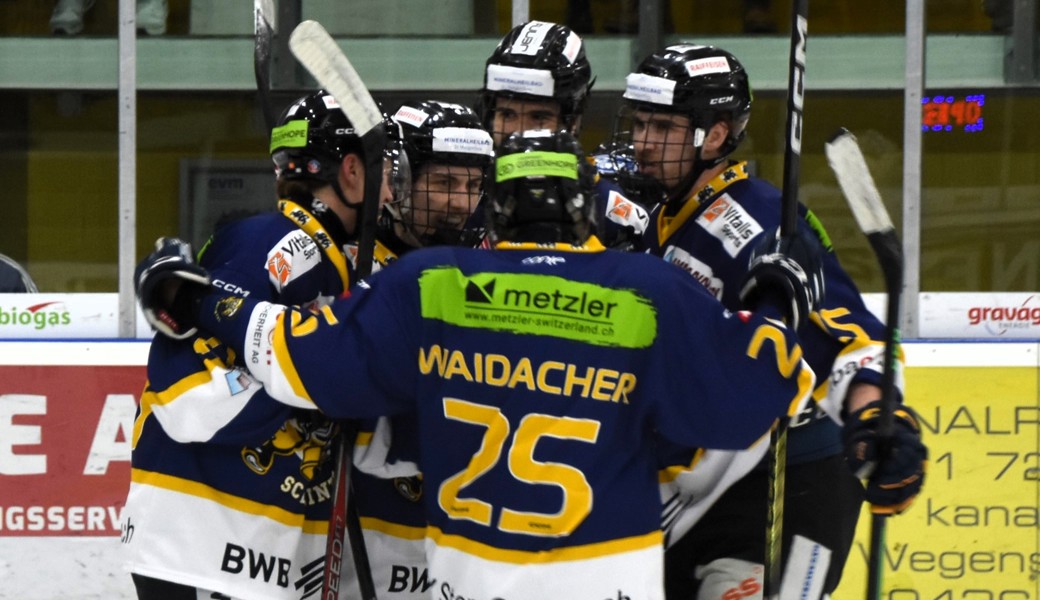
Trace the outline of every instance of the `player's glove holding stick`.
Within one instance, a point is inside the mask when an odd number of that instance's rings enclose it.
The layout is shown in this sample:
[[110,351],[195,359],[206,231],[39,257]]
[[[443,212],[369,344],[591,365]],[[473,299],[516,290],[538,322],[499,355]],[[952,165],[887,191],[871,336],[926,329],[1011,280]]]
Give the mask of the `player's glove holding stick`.
[[809,314],[818,308],[823,299],[825,291],[821,258],[824,248],[817,238],[799,229],[795,235],[782,237],[777,229],[771,232],[766,232],[752,253],[748,270],[741,285],[740,296],[743,306],[751,310],[757,310],[764,304],[778,309],[784,317],[789,327],[796,330],[808,320]]
[[156,240],[156,249],[137,265],[134,275],[135,290],[145,318],[152,327],[163,335],[175,339],[186,339],[196,333],[198,307],[203,297],[211,291],[211,279],[209,273],[195,262],[190,244],[179,239],[163,237]]
[[866,480],[866,499],[872,505],[871,510],[877,514],[898,514],[907,509],[919,493],[923,485],[928,451],[921,439],[921,432],[917,417],[909,407],[900,405],[894,409],[892,435],[886,444],[882,444],[878,431],[880,423],[880,400],[875,400],[846,417],[843,433],[846,461],[849,467],[856,476]]

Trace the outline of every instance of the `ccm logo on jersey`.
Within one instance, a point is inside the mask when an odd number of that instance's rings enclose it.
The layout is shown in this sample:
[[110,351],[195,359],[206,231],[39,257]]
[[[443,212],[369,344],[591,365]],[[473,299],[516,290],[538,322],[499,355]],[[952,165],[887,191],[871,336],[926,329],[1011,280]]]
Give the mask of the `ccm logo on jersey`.
[[762,226],[741,206],[727,194],[723,193],[697,218],[696,222],[709,233],[721,241],[724,248],[729,255],[735,258],[745,246],[749,240],[755,237],[763,231]]
[[608,196],[606,217],[614,222],[624,226],[632,227],[635,233],[641,233],[645,231],[649,224],[649,219],[648,214],[644,208],[626,198],[615,190],[611,190]]
[[712,268],[699,260],[683,249],[675,246],[668,246],[663,256],[666,261],[678,266],[689,273],[711,293],[718,299],[722,298],[724,283],[720,278],[715,277]]
[[319,248],[311,237],[301,230],[296,230],[283,237],[268,254],[267,261],[267,267],[270,282],[280,291],[287,285],[313,268],[320,262]]

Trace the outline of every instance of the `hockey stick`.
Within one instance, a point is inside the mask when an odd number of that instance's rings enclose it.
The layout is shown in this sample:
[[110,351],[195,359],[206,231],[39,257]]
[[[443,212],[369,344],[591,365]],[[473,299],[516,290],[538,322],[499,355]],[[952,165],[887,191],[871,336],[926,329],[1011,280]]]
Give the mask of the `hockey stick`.
[[[798,187],[803,125],[804,85],[807,27],[808,0],[793,0],[792,4],[788,91],[781,209],[780,232],[782,236],[794,236],[797,226]],[[779,597],[781,585],[783,564],[782,556],[784,503],[787,444],[787,423],[780,420],[771,433],[769,452],[767,456],[768,490],[763,596],[767,600]]]
[[254,70],[261,108],[265,125],[269,133],[275,124],[275,117],[270,98],[271,87],[270,74],[271,48],[274,34],[276,30],[274,16],[273,0],[254,0]]
[[[371,273],[376,222],[383,174],[383,152],[386,142],[386,133],[382,125],[383,115],[353,66],[327,31],[316,21],[304,21],[293,30],[289,42],[291,52],[323,88],[337,100],[341,109],[361,137],[365,163],[365,187],[358,242],[357,273],[362,279]],[[333,508],[330,516],[325,575],[321,597],[326,600],[336,600],[340,585],[340,566],[345,530],[351,544],[362,600],[374,600],[376,596],[356,507],[348,498],[350,491],[349,480],[356,430],[350,429],[341,433],[336,457]]]
[[[898,367],[900,302],[902,290],[904,265],[901,244],[854,135],[841,128],[825,146],[828,161],[835,174],[860,229],[867,237],[878,260],[885,282],[887,297],[884,360],[881,382],[881,408],[878,433],[879,455],[883,456],[887,453],[893,433],[893,414],[896,402],[895,391],[895,371]],[[883,545],[886,515],[875,513],[872,515],[867,580],[867,600],[877,600],[880,596]]]

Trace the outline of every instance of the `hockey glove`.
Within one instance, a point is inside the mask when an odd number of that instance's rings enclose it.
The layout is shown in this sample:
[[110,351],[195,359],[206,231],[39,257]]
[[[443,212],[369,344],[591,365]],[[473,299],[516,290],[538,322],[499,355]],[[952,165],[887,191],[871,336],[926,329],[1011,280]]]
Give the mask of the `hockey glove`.
[[825,250],[816,237],[800,230],[793,236],[781,237],[778,228],[772,232],[766,232],[752,253],[748,270],[741,285],[740,298],[743,306],[750,310],[757,310],[763,305],[768,305],[780,310],[789,326],[796,330],[808,317],[809,313],[817,309],[824,296],[824,284],[821,255]]
[[176,238],[159,238],[156,242],[156,249],[137,265],[134,276],[137,297],[146,320],[156,330],[166,336],[175,339],[184,339],[196,334],[197,310],[202,298],[211,290],[211,279],[207,271],[195,263],[190,244]]
[[880,401],[876,400],[848,416],[844,423],[843,438],[847,464],[856,476],[866,480],[866,500],[872,504],[871,511],[878,514],[897,514],[902,512],[911,504],[922,488],[928,452],[921,439],[921,434],[916,415],[906,406],[897,406],[893,414],[893,435],[883,444],[878,434],[880,422]]

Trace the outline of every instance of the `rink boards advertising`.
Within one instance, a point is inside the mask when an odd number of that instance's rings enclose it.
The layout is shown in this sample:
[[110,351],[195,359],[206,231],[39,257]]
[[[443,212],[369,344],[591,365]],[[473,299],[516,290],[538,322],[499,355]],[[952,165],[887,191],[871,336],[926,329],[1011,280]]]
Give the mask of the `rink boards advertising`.
[[[884,554],[883,598],[887,600],[1040,600],[1040,383],[1040,294],[954,294],[921,310],[922,324],[943,321],[944,337],[958,337],[961,341],[912,341],[905,344],[908,366],[906,375],[909,403],[919,411],[930,454],[925,491],[905,514],[889,519]],[[6,591],[24,590],[20,598],[43,598],[73,581],[82,592],[111,598],[134,597],[122,567],[120,517],[129,483],[129,460],[134,411],[144,385],[148,339],[78,341],[38,339],[13,333],[1,324],[0,369],[0,566]],[[0,299],[5,314],[50,312],[41,330],[65,326],[63,312],[93,328],[89,336],[115,337],[109,312],[82,310],[70,300],[37,299],[27,305],[13,304],[5,294]],[[863,518],[836,600],[863,598],[869,518]],[[39,320],[26,317],[19,327],[36,328]],[[105,322],[106,332],[97,333],[98,320]],[[867,298],[876,312],[878,298]]]

